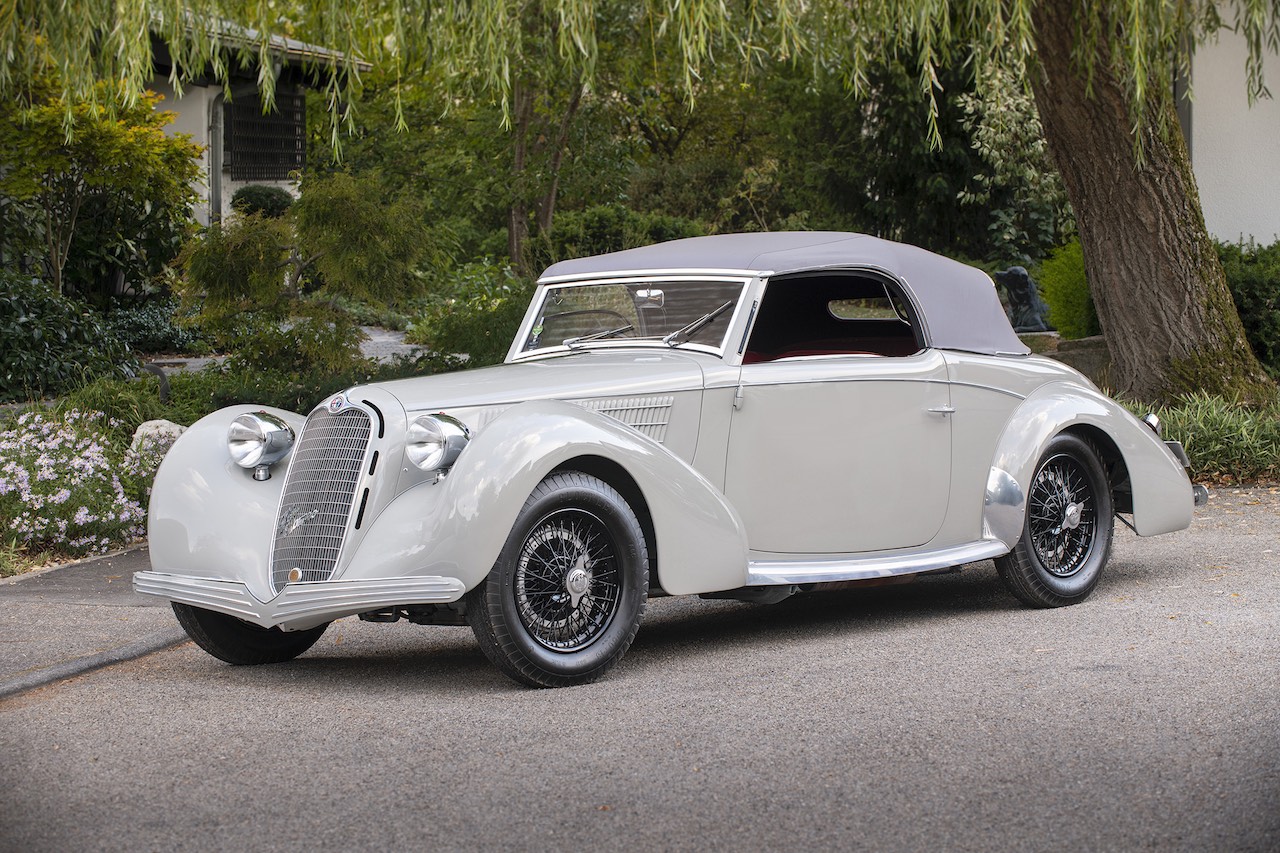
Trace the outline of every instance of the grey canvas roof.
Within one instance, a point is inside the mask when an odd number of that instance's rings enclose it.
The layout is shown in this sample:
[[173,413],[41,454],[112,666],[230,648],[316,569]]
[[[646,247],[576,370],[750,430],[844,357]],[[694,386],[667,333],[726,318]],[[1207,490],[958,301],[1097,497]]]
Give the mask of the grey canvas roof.
[[991,278],[983,271],[913,246],[858,234],[835,232],[764,232],[689,238],[554,264],[545,271],[542,280],[593,277],[605,273],[689,270],[731,270],[774,275],[822,269],[872,268],[888,272],[904,284],[922,315],[929,346],[990,354],[1025,354],[1029,351],[1012,330]]

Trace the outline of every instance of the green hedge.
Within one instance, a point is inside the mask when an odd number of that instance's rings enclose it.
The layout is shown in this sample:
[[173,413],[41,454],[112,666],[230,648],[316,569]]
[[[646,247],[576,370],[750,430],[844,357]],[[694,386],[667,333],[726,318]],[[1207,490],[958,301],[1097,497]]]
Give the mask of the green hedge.
[[5,341],[0,353],[0,401],[21,400],[56,395],[96,377],[135,375],[141,368],[128,346],[111,333],[99,315],[83,304],[60,295],[42,281],[10,272],[0,272],[0,340]]

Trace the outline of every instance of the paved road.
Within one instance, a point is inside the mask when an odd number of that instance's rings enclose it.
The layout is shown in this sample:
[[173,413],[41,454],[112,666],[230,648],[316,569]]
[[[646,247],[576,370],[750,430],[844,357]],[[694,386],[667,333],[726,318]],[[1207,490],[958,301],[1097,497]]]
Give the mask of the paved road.
[[1021,610],[1001,588],[990,563],[905,586],[796,598],[769,608],[674,598],[655,601],[632,651],[618,670],[596,685],[557,691],[517,689],[487,666],[466,629],[338,622],[312,652],[290,665],[230,668],[185,644],[0,702],[0,850],[241,850],[440,848],[524,849],[1215,850],[1280,850],[1280,495],[1259,490],[1216,494],[1192,531],[1148,540],[1122,534],[1104,583],[1086,604],[1054,611]]

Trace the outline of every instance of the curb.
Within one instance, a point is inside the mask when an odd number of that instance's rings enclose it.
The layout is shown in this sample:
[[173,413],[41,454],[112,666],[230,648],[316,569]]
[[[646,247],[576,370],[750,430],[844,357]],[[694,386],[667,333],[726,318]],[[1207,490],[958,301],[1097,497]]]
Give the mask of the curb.
[[97,560],[118,557],[147,547],[149,541],[146,536],[121,548],[101,554],[84,557],[40,566],[18,574],[0,578],[0,585],[12,584],[28,578],[45,574],[52,571]]
[[189,636],[180,628],[176,627],[155,633],[120,647],[97,654],[74,659],[28,673],[0,684],[0,700],[4,700],[25,692],[114,664],[138,658],[186,642]]

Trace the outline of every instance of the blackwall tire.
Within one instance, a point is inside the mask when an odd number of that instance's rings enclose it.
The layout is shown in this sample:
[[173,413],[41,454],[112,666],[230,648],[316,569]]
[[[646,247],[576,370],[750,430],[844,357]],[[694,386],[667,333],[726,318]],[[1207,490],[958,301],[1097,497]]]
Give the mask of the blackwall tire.
[[526,501],[489,576],[467,595],[466,614],[482,651],[491,662],[514,681],[533,687],[565,687],[595,681],[620,661],[636,636],[648,596],[648,555],[644,535],[635,513],[617,491],[598,478],[577,471],[553,472],[538,485]]
[[172,606],[178,621],[192,640],[212,656],[234,665],[254,665],[283,662],[294,659],[314,645],[328,627],[328,623],[302,631],[286,632],[277,627],[268,629],[225,614],[174,602]]
[[1027,506],[1022,535],[1011,553],[995,560],[996,568],[1007,588],[1025,605],[1041,608],[1060,607],[1084,601],[1097,585],[1109,557],[1114,525],[1112,496],[1106,472],[1094,447],[1079,437],[1065,432],[1052,439],[1038,462],[1027,493]]

